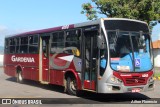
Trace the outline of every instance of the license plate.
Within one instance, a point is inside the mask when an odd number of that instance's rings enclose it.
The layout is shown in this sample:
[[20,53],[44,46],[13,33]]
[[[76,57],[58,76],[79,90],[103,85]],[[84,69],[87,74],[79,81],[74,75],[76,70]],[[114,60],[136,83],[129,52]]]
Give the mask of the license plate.
[[133,94],[135,92],[140,92],[140,88],[133,88],[132,90]]

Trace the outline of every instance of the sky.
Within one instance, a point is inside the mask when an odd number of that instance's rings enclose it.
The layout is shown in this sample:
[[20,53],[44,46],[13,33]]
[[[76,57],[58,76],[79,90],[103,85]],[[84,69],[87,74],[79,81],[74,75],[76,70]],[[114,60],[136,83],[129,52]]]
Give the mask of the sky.
[[59,26],[70,24],[78,23],[87,21],[87,19],[85,15],[81,14],[81,9],[82,11],[81,5],[84,3],[90,1],[88,0],[42,0],[0,0],[0,42],[0,46],[4,45],[4,35],[17,34],[15,33],[30,31],[34,30],[41,29],[49,28]]
[[[48,28],[65,25],[70,24],[78,23],[87,21],[87,19],[85,15],[83,14],[81,14],[82,7],[80,6],[84,3],[92,1],[90,0],[43,0],[0,0],[0,46],[3,46],[4,44],[4,39],[5,35],[15,34],[17,33],[35,30]],[[157,26],[153,28],[154,32],[153,32],[155,41],[158,37],[158,34],[160,37],[160,25]]]
[[154,26],[154,29],[153,27],[151,38],[152,36],[152,41],[160,40],[160,24],[156,24],[158,25]]

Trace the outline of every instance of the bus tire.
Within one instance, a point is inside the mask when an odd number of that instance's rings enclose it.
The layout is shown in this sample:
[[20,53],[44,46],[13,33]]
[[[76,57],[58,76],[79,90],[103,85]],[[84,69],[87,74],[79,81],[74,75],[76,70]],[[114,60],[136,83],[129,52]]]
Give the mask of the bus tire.
[[76,95],[77,93],[77,88],[76,79],[73,77],[67,77],[67,81],[66,84],[67,90],[66,90],[68,94],[72,95]]
[[19,83],[23,83],[22,73],[23,72],[19,71],[17,73],[17,82]]

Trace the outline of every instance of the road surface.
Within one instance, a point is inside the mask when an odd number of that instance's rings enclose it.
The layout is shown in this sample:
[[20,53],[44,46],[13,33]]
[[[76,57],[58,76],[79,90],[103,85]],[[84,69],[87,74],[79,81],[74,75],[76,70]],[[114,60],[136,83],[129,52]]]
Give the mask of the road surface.
[[[115,107],[111,104],[115,104],[120,107],[121,107],[121,105],[122,104],[126,104],[124,105],[122,105],[124,107],[124,106],[131,103],[133,98],[133,101],[138,100],[136,101],[147,100],[152,100],[152,98],[160,98],[160,81],[156,80],[155,83],[155,90],[153,91],[138,93],[132,93],[114,94],[96,94],[89,92],[81,92],[82,94],[77,97],[78,96],[72,96],[65,93],[64,94],[63,87],[52,85],[47,85],[41,84],[38,82],[36,82],[28,80],[23,83],[25,84],[21,84],[16,82],[16,78],[5,75],[2,68],[0,68],[0,97],[3,98],[54,98],[49,100],[49,103],[52,103],[57,101],[57,103],[63,103],[62,106],[66,103],[81,104],[76,107],[78,107],[82,104],[87,104],[82,106],[85,107],[89,107],[87,106],[88,104],[92,105],[92,107],[96,105],[94,104],[99,104],[103,107],[106,103],[108,106],[111,105],[113,106],[111,107]],[[137,107],[144,107],[144,105],[140,104],[138,104]],[[160,106],[156,104],[152,104],[152,106],[158,107]],[[61,102],[59,102],[59,100],[64,100]],[[145,105],[145,107],[150,107],[147,105]],[[160,99],[153,99],[156,100],[160,100]],[[134,106],[135,106],[135,104],[131,104]],[[103,104],[100,103],[105,103],[105,104]],[[38,105],[41,106],[43,105]],[[64,105],[67,106],[69,105]]]

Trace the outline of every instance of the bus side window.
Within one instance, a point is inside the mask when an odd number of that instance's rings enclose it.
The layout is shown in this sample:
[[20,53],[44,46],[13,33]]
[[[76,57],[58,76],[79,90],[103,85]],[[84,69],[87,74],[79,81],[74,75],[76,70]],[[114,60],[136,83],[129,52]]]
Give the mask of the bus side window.
[[62,31],[60,32],[58,32],[52,33],[51,46],[51,52],[52,54],[57,53],[62,53],[64,48],[64,32]]
[[28,53],[28,36],[24,37],[21,37],[20,40],[20,53]]
[[29,53],[38,53],[38,35],[32,35],[34,36],[29,36]]
[[16,53],[19,53],[20,49],[19,51],[19,38],[15,38],[15,43],[16,41],[15,45],[16,43]]
[[5,53],[9,53],[9,39],[6,38],[5,41]]
[[9,53],[15,53],[15,43],[14,38],[10,38],[12,39],[9,39],[9,45],[10,49],[9,47]]
[[72,54],[79,57],[80,55],[80,46],[81,34],[81,30],[77,29],[73,30],[70,30],[66,31],[66,38],[65,47],[66,51],[65,49],[64,53],[71,54]]

